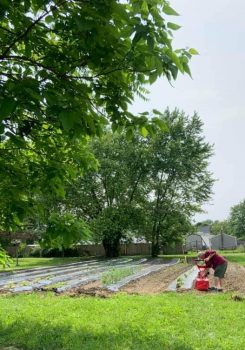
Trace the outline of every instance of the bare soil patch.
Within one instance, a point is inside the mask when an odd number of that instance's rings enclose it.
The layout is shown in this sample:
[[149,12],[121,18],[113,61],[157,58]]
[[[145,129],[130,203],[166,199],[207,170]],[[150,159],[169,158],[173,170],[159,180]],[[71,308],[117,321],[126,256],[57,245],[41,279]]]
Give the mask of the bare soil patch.
[[129,294],[149,294],[153,295],[154,294],[158,294],[165,291],[169,284],[174,280],[180,275],[190,269],[191,266],[186,264],[180,264],[171,266],[152,273],[144,277],[131,282],[124,286],[120,290],[128,293]]
[[96,296],[104,298],[107,298],[116,293],[105,288],[103,288],[101,281],[95,281],[75,288],[70,289],[68,292],[61,293],[68,295],[72,297],[76,297],[82,295],[92,296]]
[[[223,281],[223,287],[224,291],[233,291],[238,292],[244,294],[245,292],[245,267],[235,263],[228,262],[228,266],[227,271],[225,277]],[[211,273],[210,280],[210,284],[214,286],[214,280],[213,273]]]

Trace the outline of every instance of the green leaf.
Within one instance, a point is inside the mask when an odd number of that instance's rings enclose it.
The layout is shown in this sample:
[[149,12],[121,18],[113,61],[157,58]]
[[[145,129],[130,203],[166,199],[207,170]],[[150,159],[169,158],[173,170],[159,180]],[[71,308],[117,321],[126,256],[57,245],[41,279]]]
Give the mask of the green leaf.
[[166,122],[159,118],[154,118],[153,122],[163,131],[165,132],[169,130],[168,129]]
[[143,112],[139,114],[143,116],[148,116],[149,114],[149,112],[147,111]]
[[172,50],[168,49],[167,51],[166,49],[166,53],[170,59],[174,62],[178,69],[183,73],[184,73],[184,70],[182,65],[179,59],[179,58]]
[[179,15],[174,9],[169,6],[170,5],[165,4],[163,8],[163,12],[168,15],[179,16]]
[[177,30],[181,28],[181,26],[177,24],[170,22],[167,23],[168,28],[172,29],[173,30]]
[[147,16],[149,13],[149,11],[148,6],[146,1],[143,1],[141,8],[142,14]]
[[15,135],[9,132],[6,133],[6,134],[16,146],[21,148],[25,146],[26,146],[25,140],[21,137]]
[[178,73],[178,68],[176,66],[172,65],[170,66],[170,70],[174,80],[176,80]]
[[148,133],[147,129],[143,126],[143,127],[140,128],[140,132],[143,137],[147,137]]
[[0,124],[0,134],[3,134],[5,129],[4,125],[1,123]]
[[59,115],[59,117],[61,121],[62,127],[63,125],[64,130],[68,131],[73,128],[74,124],[74,122],[71,117],[71,113],[67,110],[62,111]]
[[192,78],[191,72],[189,67],[187,63],[183,62],[182,64],[185,72]]
[[133,136],[133,131],[131,128],[127,130],[126,134],[126,138],[129,142],[132,138]]
[[146,128],[151,137],[154,138],[156,136],[155,129],[152,125],[148,124],[147,126],[146,124]]
[[94,135],[96,134],[96,129],[94,121],[92,117],[88,114],[87,113],[85,120],[86,123],[88,128],[89,129],[91,134]]
[[140,40],[143,36],[143,32],[142,31],[140,32],[136,32],[134,37],[132,41],[132,46],[135,46]]
[[49,24],[54,21],[54,20],[53,16],[49,16],[45,17],[45,21],[48,25]]
[[149,75],[149,80],[150,84],[152,84],[157,80],[158,76],[158,72],[156,71],[152,73]]
[[7,0],[0,0],[0,7],[4,9],[8,9],[11,5],[11,3]]
[[118,128],[118,124],[114,123],[113,122],[111,127],[113,132],[116,132]]
[[156,109],[154,109],[151,111],[155,114],[162,116],[164,114],[162,113]]
[[17,106],[16,100],[15,102],[12,98],[8,98],[8,97],[3,100],[2,101],[0,105],[0,121],[4,120],[7,117],[12,113],[14,112]]
[[154,49],[154,40],[151,36],[147,36],[147,42],[148,46],[151,51]]
[[192,48],[190,48],[189,51],[190,54],[193,55],[199,55],[199,53],[196,49]]

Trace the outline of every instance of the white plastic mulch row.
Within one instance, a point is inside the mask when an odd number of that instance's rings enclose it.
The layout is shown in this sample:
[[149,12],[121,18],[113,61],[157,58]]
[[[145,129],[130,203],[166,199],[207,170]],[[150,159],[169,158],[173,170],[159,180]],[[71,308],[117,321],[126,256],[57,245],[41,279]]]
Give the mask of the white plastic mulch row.
[[57,275],[61,274],[65,274],[67,272],[72,272],[77,270],[86,269],[93,267],[93,265],[98,265],[98,262],[92,262],[90,263],[78,263],[75,265],[69,265],[65,266],[63,265],[60,267],[56,267],[56,266],[36,271],[26,270],[6,276],[5,275],[2,279],[0,276],[0,287],[5,285],[7,282],[15,283],[28,280],[29,281],[33,279],[39,278],[53,274]]
[[198,274],[198,270],[196,266],[191,267],[189,270],[182,274],[176,279],[172,282],[170,283],[167,289],[169,291],[176,291],[178,288],[183,289],[192,289],[192,285]]
[[147,275],[152,272],[157,271],[165,267],[172,266],[180,261],[174,258],[170,263],[165,264],[155,263],[151,260],[143,259],[138,260],[119,258],[120,259],[106,260],[108,261],[100,260],[85,261],[59,266],[44,268],[39,268],[32,270],[25,270],[17,271],[10,275],[0,276],[0,289],[6,289],[12,292],[20,292],[38,290],[49,287],[50,288],[54,288],[59,292],[61,292],[87,283],[93,281],[101,279],[103,273],[112,267],[118,269],[129,268],[133,268],[137,266],[137,272],[129,276],[124,278],[120,281],[107,287],[108,289],[116,291],[124,285],[133,280],[135,280]]
[[170,263],[151,265],[144,268],[140,271],[135,273],[135,274],[128,276],[124,278],[118,282],[107,286],[107,290],[108,289],[112,291],[117,291],[122,287],[128,283],[130,282],[138,279],[144,277],[153,272],[155,272],[165,267],[174,266],[172,265],[178,264],[180,260],[178,259],[173,259]]
[[[95,275],[91,275],[84,279],[83,280],[79,279],[72,280],[70,281],[65,285],[61,287],[57,288],[57,292],[62,292],[68,289],[70,289],[78,286],[83,285],[90,282],[98,280],[102,277],[103,272],[104,272],[109,269],[108,268],[107,266],[102,272],[101,270],[99,274],[97,269]],[[123,267],[132,268],[145,262],[148,259],[140,259],[142,260],[135,261],[132,263],[128,264],[124,264]],[[113,265],[115,266],[119,269],[121,268],[122,262],[121,260],[117,265]]]
[[[114,259],[107,261],[91,261],[75,263],[60,267],[55,266],[40,270],[33,271],[29,270],[16,272],[14,274],[0,278],[0,289],[7,289],[13,292],[29,291],[42,288],[43,287],[57,283],[63,283],[68,285],[61,288],[63,289],[70,288],[72,286],[87,283],[87,281],[98,279],[102,273],[112,266],[128,266],[133,259]],[[137,266],[137,261],[135,263]]]

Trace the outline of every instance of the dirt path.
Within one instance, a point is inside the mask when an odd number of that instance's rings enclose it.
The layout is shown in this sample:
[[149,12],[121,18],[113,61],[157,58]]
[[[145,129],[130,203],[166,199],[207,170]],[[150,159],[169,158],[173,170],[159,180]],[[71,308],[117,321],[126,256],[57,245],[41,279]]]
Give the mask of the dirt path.
[[157,294],[163,292],[173,280],[174,280],[180,275],[189,269],[190,269],[190,266],[185,264],[180,264],[173,266],[166,269],[161,269],[160,271],[151,274],[145,277],[135,281],[129,283],[119,290],[126,292],[130,294]]

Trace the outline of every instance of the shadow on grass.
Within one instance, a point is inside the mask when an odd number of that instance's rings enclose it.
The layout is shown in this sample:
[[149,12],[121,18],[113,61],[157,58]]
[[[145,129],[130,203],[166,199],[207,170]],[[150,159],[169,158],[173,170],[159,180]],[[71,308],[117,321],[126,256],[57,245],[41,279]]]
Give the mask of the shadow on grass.
[[134,329],[128,325],[121,324],[119,328],[108,331],[102,327],[98,328],[93,331],[78,325],[71,327],[63,325],[45,324],[38,322],[24,320],[20,320],[6,326],[0,325],[0,346],[13,346],[25,350],[101,350],[113,349],[122,350],[144,350],[148,349],[153,350],[194,350],[192,347],[179,340],[177,336],[166,334],[163,329],[154,329],[154,333],[150,332],[146,329]]

